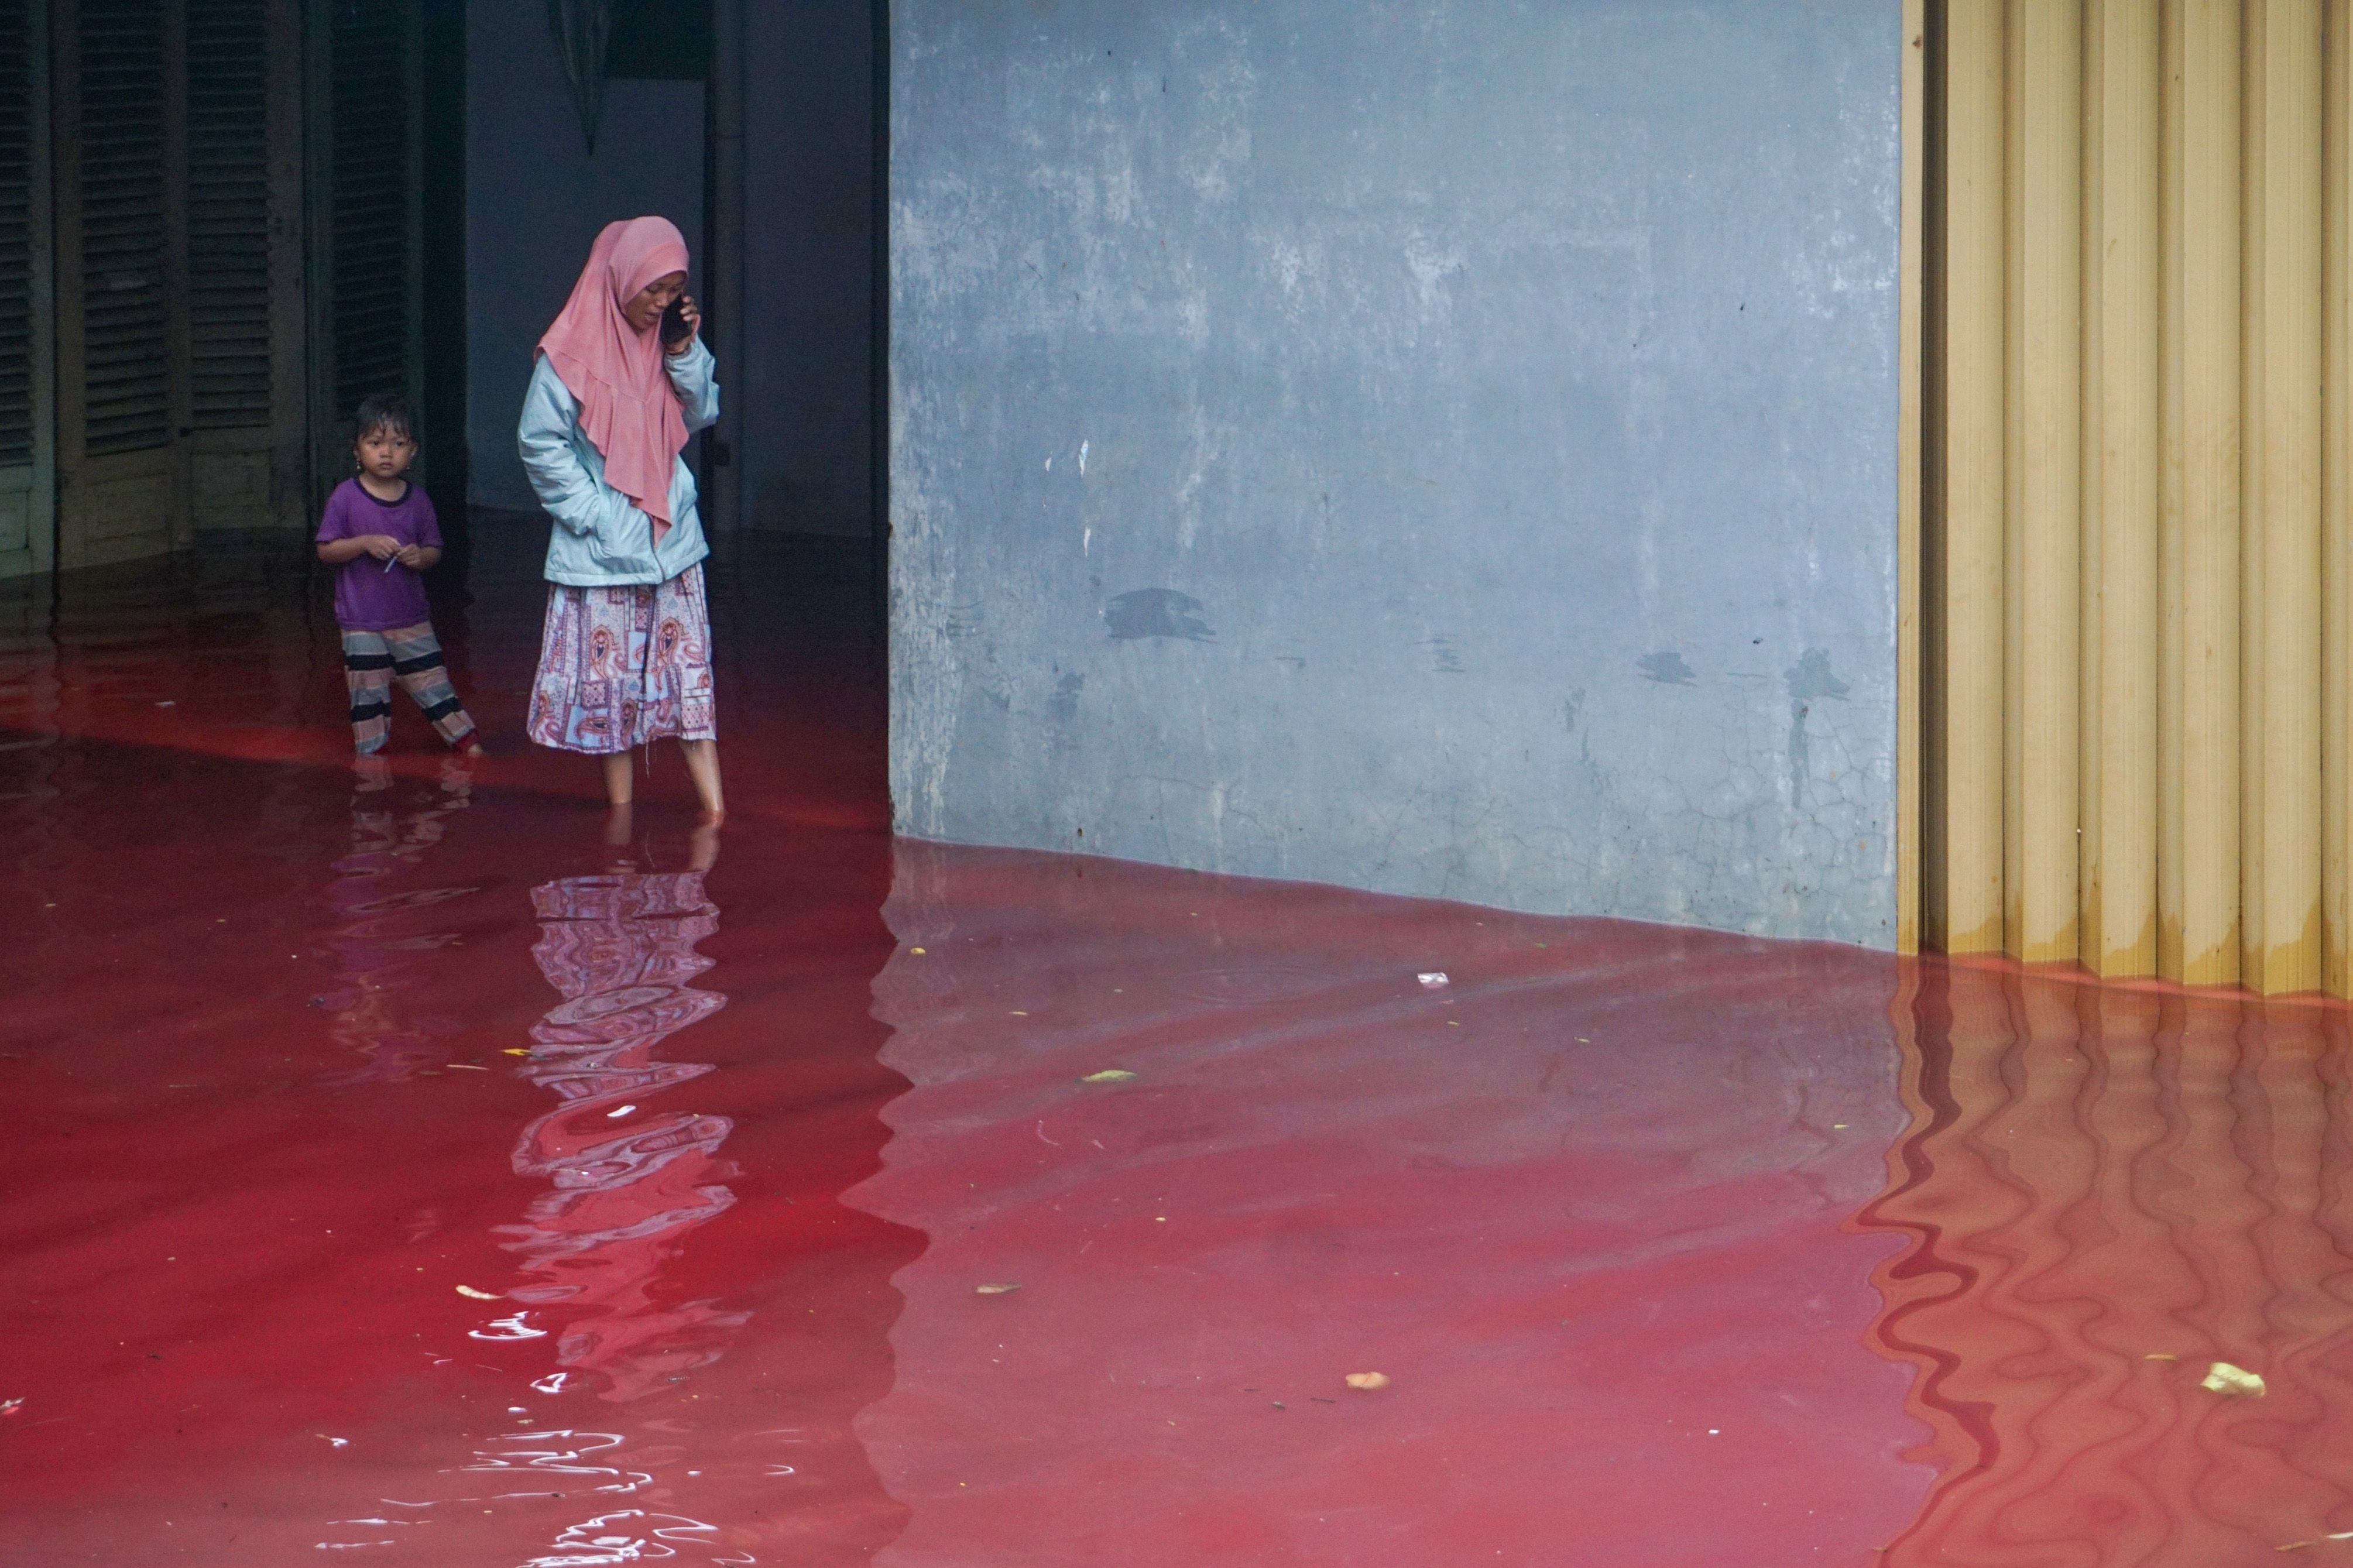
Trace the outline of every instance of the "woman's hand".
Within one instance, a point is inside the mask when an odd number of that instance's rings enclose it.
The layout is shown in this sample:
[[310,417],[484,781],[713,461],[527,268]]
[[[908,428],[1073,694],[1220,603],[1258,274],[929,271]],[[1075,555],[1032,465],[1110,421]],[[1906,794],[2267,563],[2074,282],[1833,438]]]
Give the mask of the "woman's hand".
[[666,344],[667,352],[672,355],[683,354],[693,345],[699,333],[700,311],[698,304],[691,296],[681,294],[678,300],[679,316],[686,327],[686,335],[676,342]]

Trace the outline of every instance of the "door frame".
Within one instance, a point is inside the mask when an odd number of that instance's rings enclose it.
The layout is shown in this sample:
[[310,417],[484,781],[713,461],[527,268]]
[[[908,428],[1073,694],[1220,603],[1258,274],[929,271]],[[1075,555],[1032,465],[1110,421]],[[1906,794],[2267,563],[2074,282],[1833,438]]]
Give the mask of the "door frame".
[[23,495],[26,535],[23,546],[0,552],[0,579],[47,574],[55,569],[57,543],[56,300],[52,201],[51,51],[48,47],[52,22],[50,0],[33,0],[26,7],[27,87],[29,380],[31,453],[29,462],[0,472],[0,493]]
[[1925,677],[1922,603],[1925,313],[1925,209],[1927,166],[1926,0],[1903,0],[1900,104],[1902,159],[1900,206],[1897,485],[1898,574],[1896,656],[1898,663],[1896,784],[1896,952],[1915,955],[1920,949],[1923,908],[1922,868],[1923,762]]

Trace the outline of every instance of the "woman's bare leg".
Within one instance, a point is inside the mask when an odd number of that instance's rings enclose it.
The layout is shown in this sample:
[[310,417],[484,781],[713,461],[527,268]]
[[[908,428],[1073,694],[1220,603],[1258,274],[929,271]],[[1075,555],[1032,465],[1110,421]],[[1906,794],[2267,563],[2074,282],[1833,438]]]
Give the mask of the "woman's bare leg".
[[609,805],[618,806],[630,805],[633,800],[634,780],[632,753],[625,752],[602,755],[601,759],[605,786]]
[[705,820],[691,831],[689,841],[690,848],[689,870],[705,872],[712,868],[718,857],[720,827],[716,820]]
[[692,779],[702,809],[710,820],[715,822],[724,818],[724,803],[715,740],[681,740],[681,744],[688,770]]

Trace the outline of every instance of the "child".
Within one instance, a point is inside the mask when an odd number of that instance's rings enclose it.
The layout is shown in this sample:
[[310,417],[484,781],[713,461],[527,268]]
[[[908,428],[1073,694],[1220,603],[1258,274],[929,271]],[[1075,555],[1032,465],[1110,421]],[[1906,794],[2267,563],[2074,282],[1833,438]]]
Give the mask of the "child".
[[405,398],[376,395],[361,403],[355,418],[354,478],[338,486],[327,502],[317,537],[318,559],[339,568],[334,607],[342,635],[355,748],[364,756],[381,751],[389,731],[391,683],[396,677],[448,745],[470,755],[481,755],[473,723],[451,687],[433,628],[420,573],[443,553],[436,516],[427,494],[403,477],[417,452],[413,415]]

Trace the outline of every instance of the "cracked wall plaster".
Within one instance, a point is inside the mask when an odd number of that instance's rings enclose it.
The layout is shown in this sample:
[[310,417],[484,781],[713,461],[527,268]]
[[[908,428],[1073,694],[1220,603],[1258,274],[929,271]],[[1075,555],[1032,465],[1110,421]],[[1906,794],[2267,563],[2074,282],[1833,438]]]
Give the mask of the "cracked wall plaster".
[[1426,0],[1201,0],[1184,5],[898,0],[892,34],[892,785],[898,829],[913,837],[1088,852],[1548,911],[1598,913],[1889,946],[1894,933],[1896,316],[1900,12],[1896,0],[1656,0],[1463,6]]

